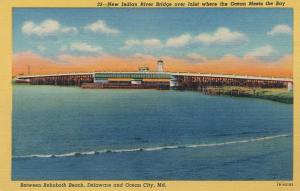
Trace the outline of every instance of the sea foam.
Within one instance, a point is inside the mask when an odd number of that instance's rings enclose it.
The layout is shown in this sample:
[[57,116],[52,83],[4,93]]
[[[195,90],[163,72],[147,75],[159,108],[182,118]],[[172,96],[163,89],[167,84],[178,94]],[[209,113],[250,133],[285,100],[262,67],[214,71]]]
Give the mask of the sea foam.
[[37,154],[18,156],[13,156],[13,159],[17,159],[36,158],[49,158],[54,157],[52,158],[61,157],[75,157],[87,155],[94,155],[103,154],[114,153],[135,152],[139,152],[143,151],[148,152],[158,151],[168,149],[174,149],[191,148],[212,147],[224,146],[228,145],[237,144],[247,143],[260,141],[264,141],[283,137],[287,137],[292,136],[289,134],[282,134],[278,135],[268,136],[263,137],[259,137],[242,140],[224,142],[216,143],[204,143],[200,144],[180,145],[173,145],[167,146],[151,147],[139,148],[117,149],[109,149],[92,151],[80,152],[72,152],[60,154]]

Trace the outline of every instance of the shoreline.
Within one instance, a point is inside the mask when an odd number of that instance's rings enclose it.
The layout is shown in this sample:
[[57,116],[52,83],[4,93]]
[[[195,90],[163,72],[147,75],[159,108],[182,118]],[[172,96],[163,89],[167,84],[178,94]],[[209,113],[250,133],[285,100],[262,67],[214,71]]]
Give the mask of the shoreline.
[[293,91],[288,92],[285,88],[277,88],[279,89],[273,88],[256,88],[244,87],[232,86],[228,86],[226,87],[212,87],[201,90],[200,91],[207,95],[223,96],[238,97],[256,98],[261,99],[269,100],[287,104],[293,104]]

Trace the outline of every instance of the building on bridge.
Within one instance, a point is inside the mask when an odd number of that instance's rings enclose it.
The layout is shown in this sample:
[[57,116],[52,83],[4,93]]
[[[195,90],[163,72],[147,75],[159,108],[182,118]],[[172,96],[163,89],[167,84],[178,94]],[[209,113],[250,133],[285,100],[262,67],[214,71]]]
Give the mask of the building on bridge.
[[94,82],[96,87],[100,86],[104,88],[137,88],[143,88],[147,89],[149,88],[168,89],[170,85],[170,82],[171,76],[169,73],[147,72],[100,72],[94,74]]
[[84,86],[92,87],[93,86],[101,88],[138,88],[142,88],[169,89],[171,84],[170,85],[170,81],[172,77],[170,73],[164,72],[164,61],[160,59],[157,62],[157,72],[150,72],[149,68],[145,65],[139,67],[139,72],[96,72],[94,75],[94,85],[89,84]]

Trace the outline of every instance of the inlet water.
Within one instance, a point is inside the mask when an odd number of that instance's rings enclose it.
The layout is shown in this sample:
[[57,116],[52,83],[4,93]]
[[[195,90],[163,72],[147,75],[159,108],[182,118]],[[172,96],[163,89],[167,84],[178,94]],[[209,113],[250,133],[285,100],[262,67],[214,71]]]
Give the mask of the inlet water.
[[15,85],[13,95],[13,135],[12,180],[74,180],[78,179],[95,180],[204,180],[292,180],[292,142],[293,114],[292,105],[257,99],[204,95],[198,92],[178,91],[138,90],[93,90],[70,87]]

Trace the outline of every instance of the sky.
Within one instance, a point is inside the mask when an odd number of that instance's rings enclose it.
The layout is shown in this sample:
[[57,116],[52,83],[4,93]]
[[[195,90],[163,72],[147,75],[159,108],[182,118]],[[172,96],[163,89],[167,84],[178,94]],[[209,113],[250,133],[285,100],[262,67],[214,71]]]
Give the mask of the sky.
[[177,71],[220,73],[230,73],[256,75],[292,76],[292,34],[293,28],[292,9],[214,9],[194,8],[146,9],[132,8],[127,9],[123,8],[80,9],[66,8],[15,8],[13,12],[13,49],[14,53],[13,66],[13,75],[26,73],[30,64],[31,73],[36,74],[87,71],[127,71],[136,70],[139,65],[148,65],[151,70],[155,70],[155,63],[157,59],[163,59],[166,64],[166,70]]

